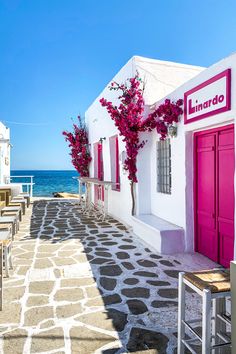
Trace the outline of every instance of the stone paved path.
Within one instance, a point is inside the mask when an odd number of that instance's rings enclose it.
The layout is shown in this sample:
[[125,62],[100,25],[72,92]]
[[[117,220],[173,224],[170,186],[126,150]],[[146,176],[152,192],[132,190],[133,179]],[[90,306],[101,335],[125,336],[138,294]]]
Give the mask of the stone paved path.
[[[4,279],[4,306],[0,316],[0,353],[10,354],[25,353],[45,353],[49,354],[76,353],[82,354],[99,353],[109,354],[116,353],[175,353],[177,324],[177,279],[179,270],[202,269],[212,267],[213,263],[199,255],[191,255],[161,256],[134,236],[121,224],[112,218],[105,222],[83,216],[78,206],[73,201],[43,200],[37,202],[28,210],[14,244],[14,268],[9,279]],[[188,310],[192,316],[198,309],[198,299],[189,291],[187,301]]]

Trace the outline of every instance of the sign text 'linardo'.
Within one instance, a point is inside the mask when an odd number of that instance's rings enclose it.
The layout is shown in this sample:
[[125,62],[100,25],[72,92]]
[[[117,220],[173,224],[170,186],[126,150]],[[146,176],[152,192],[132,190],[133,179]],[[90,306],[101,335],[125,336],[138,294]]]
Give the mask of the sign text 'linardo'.
[[184,122],[185,124],[214,115],[230,110],[231,102],[231,69],[227,69],[195,87],[184,94]]

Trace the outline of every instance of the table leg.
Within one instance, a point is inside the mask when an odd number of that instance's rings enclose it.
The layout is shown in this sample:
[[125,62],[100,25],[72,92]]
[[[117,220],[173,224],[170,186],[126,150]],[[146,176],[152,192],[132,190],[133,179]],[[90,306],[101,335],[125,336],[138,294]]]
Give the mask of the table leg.
[[108,214],[108,188],[109,187],[105,186],[104,191],[104,208],[103,212],[104,218],[106,218]]

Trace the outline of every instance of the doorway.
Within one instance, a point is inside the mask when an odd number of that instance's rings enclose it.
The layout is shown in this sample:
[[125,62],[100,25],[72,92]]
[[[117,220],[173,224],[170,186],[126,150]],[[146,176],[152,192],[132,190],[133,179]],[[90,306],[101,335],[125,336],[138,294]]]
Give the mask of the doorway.
[[234,174],[235,166],[234,143],[234,125],[228,126],[201,132],[195,134],[195,245],[196,251],[219,263],[225,267],[229,267],[230,262],[233,258],[234,254]]

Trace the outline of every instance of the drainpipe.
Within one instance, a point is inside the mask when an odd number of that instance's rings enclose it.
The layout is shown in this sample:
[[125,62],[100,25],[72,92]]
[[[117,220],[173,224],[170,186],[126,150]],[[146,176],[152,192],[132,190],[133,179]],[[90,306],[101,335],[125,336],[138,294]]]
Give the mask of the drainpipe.
[[231,288],[231,327],[232,349],[232,353],[236,353],[236,261],[232,261],[230,267]]

